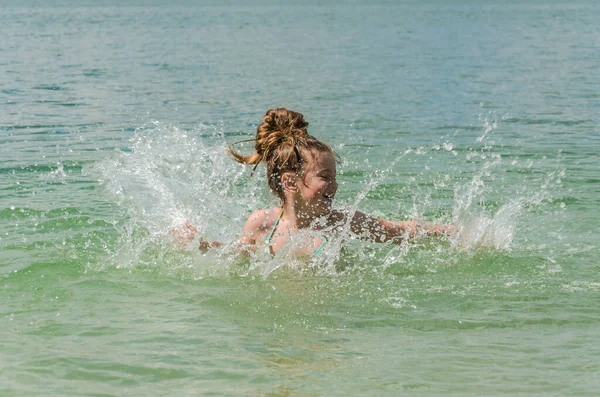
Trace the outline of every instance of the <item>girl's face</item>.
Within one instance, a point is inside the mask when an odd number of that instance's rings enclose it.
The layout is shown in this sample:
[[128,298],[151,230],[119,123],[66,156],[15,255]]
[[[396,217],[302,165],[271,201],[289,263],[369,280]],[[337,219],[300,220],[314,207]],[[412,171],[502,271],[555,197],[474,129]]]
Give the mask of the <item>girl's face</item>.
[[296,186],[298,187],[296,200],[303,208],[308,213],[317,216],[328,214],[331,210],[332,202],[337,190],[338,185],[336,181],[336,164],[334,155],[326,152],[316,152],[312,151],[310,158],[303,176],[297,176]]

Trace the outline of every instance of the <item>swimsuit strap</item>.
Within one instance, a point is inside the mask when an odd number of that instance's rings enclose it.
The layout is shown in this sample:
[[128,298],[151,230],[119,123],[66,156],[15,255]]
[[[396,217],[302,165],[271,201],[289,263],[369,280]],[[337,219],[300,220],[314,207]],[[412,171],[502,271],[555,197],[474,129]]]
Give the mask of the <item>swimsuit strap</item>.
[[279,222],[282,217],[284,212],[284,208],[282,207],[280,212],[277,218],[276,219],[272,229],[269,235],[265,241],[267,245],[267,249],[270,253],[270,244],[272,236],[273,236],[277,226]]
[[[271,240],[280,221],[282,217],[284,212],[284,208],[282,207],[280,212],[274,223],[273,227],[269,235],[268,236],[265,241],[266,245],[266,250],[270,255],[271,253],[271,245],[270,247]],[[323,241],[319,247],[314,253],[314,254],[318,254],[322,252],[323,248],[328,241],[328,238],[325,236],[323,236],[324,240]]]
[[328,238],[325,236],[323,236],[324,240],[323,241],[319,247],[314,253],[314,254],[318,254],[321,253],[323,248],[328,241]]

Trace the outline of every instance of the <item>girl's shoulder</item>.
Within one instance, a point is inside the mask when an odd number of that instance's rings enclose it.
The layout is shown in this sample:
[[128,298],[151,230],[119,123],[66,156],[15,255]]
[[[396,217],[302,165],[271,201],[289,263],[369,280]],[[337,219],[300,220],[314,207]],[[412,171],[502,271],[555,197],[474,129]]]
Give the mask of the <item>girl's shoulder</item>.
[[259,241],[262,241],[269,232],[274,226],[281,209],[276,207],[272,209],[263,209],[255,211],[248,217],[242,233],[241,242],[244,244],[255,244]]
[[281,211],[281,207],[276,207],[269,209],[262,209],[254,211],[248,218],[246,224],[248,226],[252,226],[253,229],[266,229],[272,226],[278,218]]

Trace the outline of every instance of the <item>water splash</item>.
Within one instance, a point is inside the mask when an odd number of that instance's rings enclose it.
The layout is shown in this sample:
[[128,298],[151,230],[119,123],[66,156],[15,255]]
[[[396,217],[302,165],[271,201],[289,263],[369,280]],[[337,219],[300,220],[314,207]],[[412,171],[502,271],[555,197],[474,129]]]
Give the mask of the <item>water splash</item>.
[[45,181],[53,182],[57,182],[62,184],[66,184],[67,174],[64,169],[63,163],[57,161],[56,165],[56,169],[48,172],[48,173],[40,176],[40,180]]
[[482,135],[481,135],[476,138],[476,142],[479,143],[483,142],[491,133],[499,127],[499,123],[507,119],[509,115],[505,115],[499,118],[495,111],[490,111],[486,114],[480,113],[479,115],[479,119],[482,123],[483,127]]
[[[466,149],[446,136],[438,145],[404,150],[380,168],[345,160],[345,165],[368,168],[356,194],[343,200],[337,200],[336,206],[351,215],[370,202],[369,195],[390,181],[391,176],[408,182],[403,189],[413,198],[407,219],[452,220],[459,230],[450,245],[443,239],[432,248],[429,243],[414,243],[371,245],[360,241],[351,235],[349,221],[329,241],[319,256],[298,258],[293,253],[295,247],[311,237],[301,233],[274,257],[260,251],[241,261],[231,254],[247,216],[258,208],[268,208],[279,204],[264,185],[264,171],[261,166],[252,178],[247,169],[232,161],[223,150],[227,145],[224,125],[201,126],[188,130],[158,122],[149,123],[136,130],[128,148],[117,150],[111,158],[95,165],[91,169],[112,199],[122,208],[125,219],[121,228],[120,241],[111,254],[109,265],[122,268],[146,266],[171,271],[191,271],[193,277],[236,275],[267,278],[283,272],[306,273],[329,276],[351,271],[384,276],[388,268],[407,263],[406,258],[413,252],[423,249],[431,251],[430,259],[415,271],[435,272],[440,263],[449,263],[447,251],[452,247],[469,251],[482,249],[511,250],[524,214],[550,197],[550,192],[564,172],[559,170],[546,176],[545,180],[516,192],[503,191],[503,184],[509,170],[527,165],[503,157],[488,140],[499,123],[483,122],[483,135],[477,138],[475,147]],[[197,241],[192,242],[185,251],[174,247],[170,230],[183,224],[187,220],[195,226],[203,238],[229,243],[222,248],[203,254],[197,251]],[[441,204],[435,202],[432,196],[451,189],[454,180],[452,204],[440,212]],[[408,164],[423,164],[423,171],[410,177],[399,173]],[[387,207],[402,206],[390,197]],[[433,161],[444,161],[445,168],[434,165]]]
[[188,132],[159,122],[152,122],[137,129],[130,141],[130,148],[118,151],[109,159],[94,166],[91,172],[97,175],[107,194],[121,206],[127,219],[123,227],[120,246],[112,256],[117,267],[133,267],[141,263],[154,265],[167,261],[174,262],[183,261],[177,267],[190,267],[194,257],[183,257],[175,252],[170,230],[189,220],[205,238],[226,241],[232,240],[251,209],[253,201],[263,201],[263,196],[257,186],[258,182],[244,176],[243,168],[230,161],[223,150],[225,144],[221,126],[200,126]]
[[[495,151],[494,142],[489,140],[499,124],[506,116],[498,119],[492,111],[483,120],[483,134],[475,139],[477,143],[483,143],[482,147],[470,148],[464,159],[473,165],[472,177],[467,183],[456,183],[454,191],[453,223],[458,226],[459,231],[454,242],[457,247],[468,250],[483,249],[510,250],[519,229],[520,223],[528,212],[551,200],[554,190],[561,187],[561,178],[565,176],[565,170],[560,167],[550,170],[541,177],[534,172],[530,172],[535,162],[530,158],[524,162],[504,157]],[[506,175],[512,172],[523,175],[523,179],[517,184]],[[488,202],[488,196],[494,197]]]

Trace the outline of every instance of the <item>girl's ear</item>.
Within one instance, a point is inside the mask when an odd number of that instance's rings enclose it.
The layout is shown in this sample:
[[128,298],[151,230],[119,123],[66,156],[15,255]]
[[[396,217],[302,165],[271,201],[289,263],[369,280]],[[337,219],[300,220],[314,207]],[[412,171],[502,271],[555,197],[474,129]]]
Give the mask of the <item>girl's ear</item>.
[[284,192],[285,191],[295,192],[297,188],[296,183],[296,179],[294,174],[287,172],[289,173],[284,173],[281,178],[281,181]]

